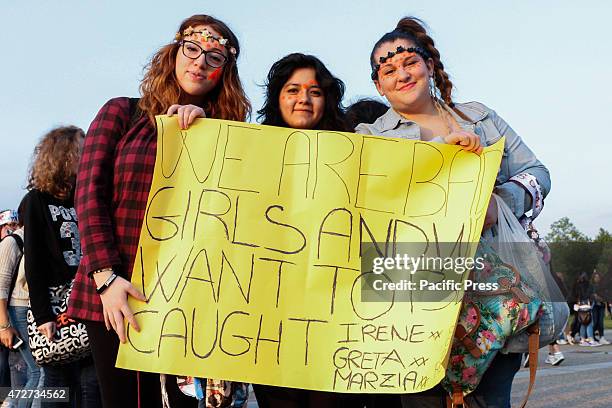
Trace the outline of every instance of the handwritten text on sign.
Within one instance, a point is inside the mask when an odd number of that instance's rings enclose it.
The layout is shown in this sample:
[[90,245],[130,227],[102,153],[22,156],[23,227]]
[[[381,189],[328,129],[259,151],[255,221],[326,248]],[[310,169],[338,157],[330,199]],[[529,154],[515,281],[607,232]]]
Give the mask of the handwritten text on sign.
[[456,301],[444,303],[362,302],[360,294],[360,242],[474,242],[478,239],[502,153],[503,142],[489,148],[480,156],[447,145],[326,131],[305,131],[202,118],[186,132],[179,129],[175,118],[157,117],[158,145],[156,164],[132,280],[150,301],[130,303],[143,330],[139,333],[128,327],[129,342],[121,346],[117,364],[123,368],[340,392],[413,393],[432,387],[441,380],[459,306]]

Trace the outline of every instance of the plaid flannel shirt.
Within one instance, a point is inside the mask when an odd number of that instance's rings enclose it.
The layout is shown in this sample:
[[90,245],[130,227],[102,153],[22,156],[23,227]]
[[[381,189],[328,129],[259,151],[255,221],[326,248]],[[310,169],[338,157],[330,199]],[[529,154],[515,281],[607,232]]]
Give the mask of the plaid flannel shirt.
[[79,226],[83,256],[75,279],[68,310],[70,316],[84,320],[103,321],[103,311],[100,297],[96,292],[95,280],[89,275],[95,270],[110,267],[120,276],[129,280],[138,247],[139,237],[154,169],[157,143],[156,128],[144,115],[131,125],[129,98],[113,98],[102,107],[88,130],[78,171],[75,201],[76,210],[79,217]]

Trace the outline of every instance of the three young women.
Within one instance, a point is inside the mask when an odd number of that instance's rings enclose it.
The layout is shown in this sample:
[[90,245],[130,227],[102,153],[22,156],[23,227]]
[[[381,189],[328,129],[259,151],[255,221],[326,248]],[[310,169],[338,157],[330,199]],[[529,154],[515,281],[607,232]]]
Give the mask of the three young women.
[[[139,394],[136,390],[148,383],[152,387],[160,380],[155,376],[134,374],[113,367],[119,341],[125,341],[124,319],[138,327],[127,304],[128,295],[143,300],[143,296],[129,282],[154,165],[156,144],[154,114],[178,113],[180,127],[187,127],[199,116],[244,121],[250,109],[239,80],[236,64],[240,49],[237,38],[225,24],[209,16],[194,16],[181,23],[175,42],[163,47],[153,58],[141,86],[142,99],[136,105],[127,98],[112,99],[103,106],[88,132],[77,184],[77,210],[81,219],[81,236],[85,255],[78,271],[70,312],[73,316],[86,320],[105,406],[135,406],[138,398],[152,398],[156,393]],[[505,199],[518,217],[537,207],[550,188],[548,172],[511,128],[492,110],[479,103],[455,104],[452,99],[452,86],[433,41],[418,19],[406,18],[376,43],[370,57],[372,77],[379,93],[387,99],[392,108],[372,124],[358,126],[357,131],[370,134],[460,144],[467,150],[476,152],[506,135],[505,155],[497,180],[496,192]],[[263,124],[306,129],[349,130],[342,114],[341,101],[345,87],[315,57],[292,53],[274,64],[268,76],[266,104],[259,112]],[[314,392],[262,386],[254,386],[261,406],[304,406],[329,404],[333,397]],[[520,363],[520,358],[500,356],[491,368],[500,367],[496,384],[481,383],[486,401],[507,401],[513,374]],[[537,181],[539,190],[529,190],[514,178],[525,173]],[[486,227],[494,224],[496,218],[494,206],[490,206]],[[419,395],[418,403],[411,405],[411,397],[404,400],[405,406],[423,406]],[[108,287],[103,286],[114,275],[118,275]],[[100,296],[96,292],[96,288],[105,289]],[[148,406],[159,406],[156,399]],[[111,326],[117,335],[107,332]]]

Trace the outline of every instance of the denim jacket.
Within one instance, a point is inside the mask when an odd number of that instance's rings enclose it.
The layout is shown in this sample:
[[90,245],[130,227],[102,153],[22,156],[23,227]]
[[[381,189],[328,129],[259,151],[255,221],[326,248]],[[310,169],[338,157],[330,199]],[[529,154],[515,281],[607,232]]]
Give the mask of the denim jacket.
[[[528,173],[534,176],[540,185],[544,198],[550,190],[551,184],[549,172],[512,128],[493,110],[478,102],[456,103],[455,108],[459,110],[468,120],[461,117],[454,112],[452,114],[461,128],[474,133],[479,136],[483,146],[490,146],[505,136],[506,140],[500,168],[496,180],[495,193],[502,197],[515,214],[519,218],[532,209],[532,202],[531,195],[520,185],[509,179],[521,173]],[[355,128],[356,133],[377,135],[389,137],[397,137],[419,141],[421,137],[419,125],[405,118],[391,108],[385,114],[380,117],[372,124],[360,124]],[[442,142],[442,138],[434,138],[432,142]]]

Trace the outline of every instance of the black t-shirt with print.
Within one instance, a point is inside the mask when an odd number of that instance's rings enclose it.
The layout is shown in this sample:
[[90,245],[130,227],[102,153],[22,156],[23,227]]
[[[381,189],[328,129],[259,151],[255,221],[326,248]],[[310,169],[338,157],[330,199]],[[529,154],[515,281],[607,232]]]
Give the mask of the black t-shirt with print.
[[81,258],[81,251],[77,217],[72,197],[66,200],[61,200],[33,188],[22,200],[21,208],[23,208],[25,272],[29,289],[31,309],[38,325],[55,320],[50,304],[48,288],[68,283],[74,278]]

